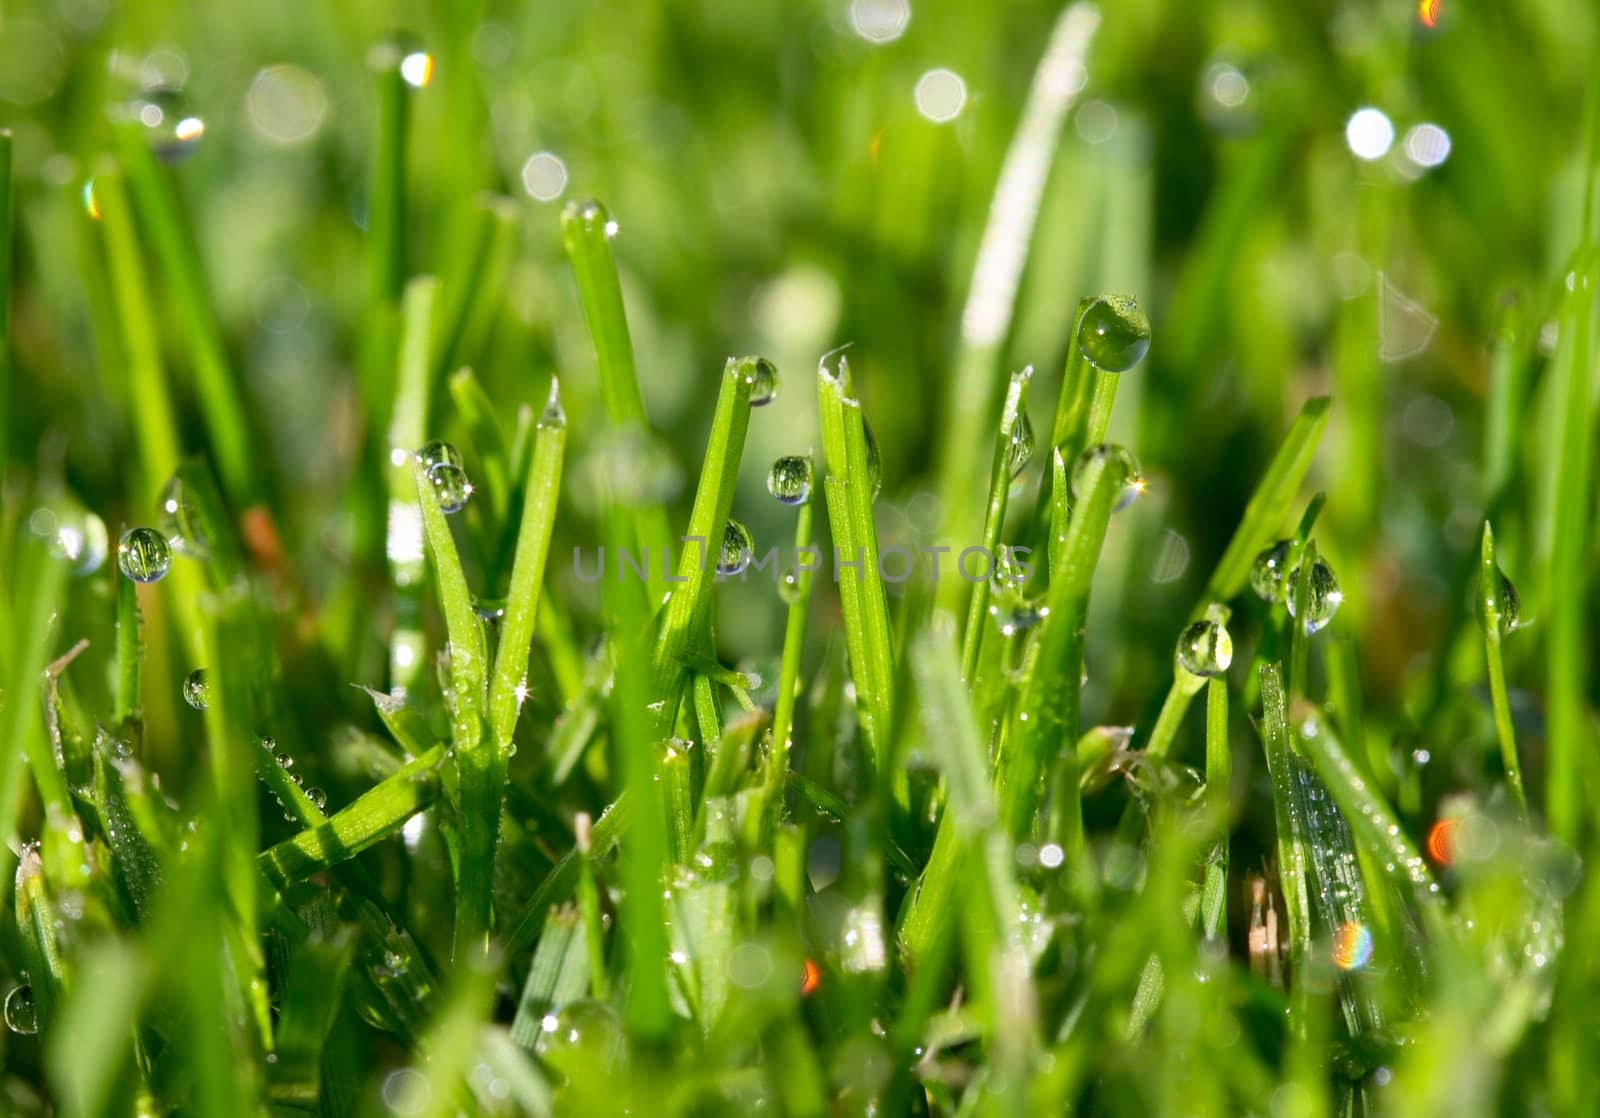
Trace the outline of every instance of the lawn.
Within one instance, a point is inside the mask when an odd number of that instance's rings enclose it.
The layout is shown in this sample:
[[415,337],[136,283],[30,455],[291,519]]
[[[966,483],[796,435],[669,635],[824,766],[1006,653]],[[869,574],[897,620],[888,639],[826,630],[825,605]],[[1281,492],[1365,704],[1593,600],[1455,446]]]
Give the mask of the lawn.
[[1597,471],[1600,441],[1600,8],[1541,0],[1001,2],[935,0],[280,3],[34,0],[0,9],[0,711],[0,1115],[34,1118],[542,1115],[1575,1115],[1600,1113],[1600,890],[1584,870],[1600,852]]

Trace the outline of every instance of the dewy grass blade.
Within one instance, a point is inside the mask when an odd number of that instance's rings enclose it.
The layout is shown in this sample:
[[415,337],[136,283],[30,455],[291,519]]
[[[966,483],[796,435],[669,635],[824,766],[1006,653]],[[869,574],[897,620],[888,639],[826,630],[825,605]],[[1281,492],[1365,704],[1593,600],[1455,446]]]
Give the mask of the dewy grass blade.
[[415,452],[428,438],[429,360],[436,311],[437,281],[430,277],[420,277],[407,286],[399,352],[399,368],[391,421],[388,429],[385,470],[388,502],[385,550],[394,591],[394,619],[389,644],[390,689],[403,694],[414,688],[425,669],[425,645],[422,631],[421,598],[426,572],[423,517],[415,474]]
[[523,486],[524,498],[504,622],[497,650],[489,696],[489,720],[494,748],[508,755],[517,716],[527,692],[527,667],[560,491],[566,434],[566,419],[560,401],[558,381],[552,378],[549,398],[540,420],[528,476]]
[[1228,726],[1228,699],[1226,676],[1216,676],[1207,681],[1205,799],[1208,823],[1218,831],[1216,841],[1205,867],[1201,898],[1201,925],[1206,938],[1227,941],[1227,903],[1229,868],[1231,757]]
[[[667,603],[653,658],[659,707],[656,718],[658,737],[671,736],[687,677],[686,661],[691,652],[708,641],[711,616],[711,593],[731,508],[750,417],[750,397],[756,363],[762,358],[729,358],[724,369],[684,548],[679,558],[676,585]],[[664,557],[666,552],[649,552]]]
[[939,443],[944,453],[939,488],[945,511],[944,535],[963,542],[972,539],[977,528],[979,456],[994,399],[996,366],[1011,327],[1016,298],[1033,235],[1039,205],[1052,167],[1065,117],[1081,87],[1089,49],[1101,18],[1096,6],[1079,2],[1066,9],[1058,19],[1035,74],[1029,95],[995,187],[963,314],[961,344],[956,360],[956,373],[944,431]]
[[58,940],[58,917],[46,887],[43,864],[36,846],[25,846],[20,856],[15,881],[15,904],[22,968],[28,979],[38,1029],[49,1037],[63,992],[65,977]]
[[[1027,387],[1032,375],[1030,366],[1011,376],[1002,414],[991,466],[989,499],[983,527],[983,546],[988,555],[997,555],[1013,477],[1016,473],[1014,458],[1027,430],[1026,441],[1031,444],[1032,436],[1026,411]],[[985,577],[972,587],[966,623],[962,638],[962,679],[969,682],[974,678],[986,625],[991,580]],[[950,585],[959,587],[961,579],[949,579]]]
[[765,779],[761,795],[762,810],[751,814],[747,828],[759,830],[767,826],[771,812],[780,807],[793,742],[792,735],[813,578],[813,566],[804,561],[812,546],[812,520],[816,489],[813,483],[814,467],[808,455],[806,495],[797,512],[795,535],[796,567],[783,575],[789,595],[779,674]]
[[1275,664],[1263,664],[1259,670],[1263,712],[1261,730],[1271,781],[1277,833],[1278,872],[1288,920],[1290,962],[1295,974],[1303,974],[1302,965],[1309,951],[1311,938],[1309,878],[1310,868],[1306,845],[1306,822],[1302,816],[1295,774],[1285,695],[1280,668]]
[[1503,577],[1496,560],[1492,528],[1486,520],[1481,539],[1479,585],[1480,616],[1495,729],[1508,784],[1520,814],[1526,819],[1527,804],[1511,714],[1501,644],[1502,634],[1515,626],[1517,619],[1503,617],[1500,584]]
[[[1001,812],[1004,829],[1016,840],[1026,836],[1036,811],[1039,781],[1046,759],[1061,738],[1072,744],[1077,738],[1085,623],[1091,582],[1115,502],[1129,479],[1121,459],[1115,455],[1097,455],[1080,465],[1076,474],[1081,496],[1072,511],[1060,549],[1061,566],[1053,573],[1046,601],[1048,614],[1041,622],[1033,669],[1024,684],[1019,706],[998,760]],[[1064,774],[1061,784],[1069,801],[1063,807],[1064,833],[1062,843],[1069,865],[1082,854],[1083,824],[1073,749],[1073,771]]]
[[436,745],[358,797],[355,801],[314,826],[266,850],[257,857],[260,867],[280,889],[344,862],[398,831],[412,816],[436,803],[440,789],[437,770],[447,761],[445,747]]
[[448,382],[449,393],[456,412],[467,432],[471,445],[484,472],[484,495],[494,510],[494,523],[503,523],[508,515],[512,497],[518,490],[523,479],[519,477],[514,480],[511,473],[512,463],[501,426],[496,419],[496,407],[471,369],[463,368],[450,375]]
[[431,481],[419,463],[413,468],[424,528],[447,632],[452,696],[451,734],[459,792],[460,849],[458,855],[457,904],[452,956],[460,962],[487,950],[491,919],[493,868],[498,842],[506,761],[484,730],[485,646],[483,632],[449,526]]
[[892,637],[878,564],[878,551],[873,510],[874,489],[863,416],[854,390],[847,355],[841,350],[824,356],[818,368],[819,409],[827,470],[823,485],[837,557],[836,566],[852,673],[856,684],[858,709],[875,772],[881,777],[887,762],[889,723],[893,710]]
[[1305,403],[1255,489],[1228,545],[1212,574],[1202,600],[1229,601],[1244,588],[1253,561],[1259,552],[1271,542],[1278,525],[1282,523],[1310,466],[1327,417],[1330,401],[1328,397],[1315,397]]
[[[649,438],[649,430],[611,242],[617,228],[600,202],[569,203],[562,216],[562,242],[575,276],[579,299],[595,347],[602,399],[613,428],[622,438]],[[669,587],[662,566],[673,541],[665,509],[655,500],[632,506],[627,513],[632,527],[625,545],[654,559],[655,566],[647,565],[648,599],[653,608],[662,601]]]
[[144,124],[133,119],[112,125],[118,158],[127,176],[140,223],[178,313],[172,315],[187,350],[198,401],[211,437],[210,441],[225,493],[241,509],[258,496],[257,453],[237,378],[226,351],[197,248],[189,231],[184,227],[174,187],[149,145]]
[[142,652],[141,628],[142,622],[135,583],[119,571],[116,574],[116,628],[117,676],[114,720],[119,729],[140,716],[140,687]]

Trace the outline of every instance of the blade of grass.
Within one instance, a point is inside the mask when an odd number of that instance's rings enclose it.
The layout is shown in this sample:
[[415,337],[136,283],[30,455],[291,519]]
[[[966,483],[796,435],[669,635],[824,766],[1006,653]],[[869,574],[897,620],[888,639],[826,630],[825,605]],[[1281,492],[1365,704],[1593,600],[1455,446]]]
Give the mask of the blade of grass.
[[858,711],[874,771],[880,778],[887,776],[889,725],[893,710],[892,637],[878,561],[877,535],[873,512],[874,493],[862,411],[855,393],[846,354],[837,350],[819,362],[818,385],[826,471],[823,484],[832,534],[838,556],[836,566],[852,673],[856,682]]
[[247,507],[259,493],[259,460],[237,378],[229,361],[197,248],[182,220],[174,186],[149,145],[146,126],[134,119],[115,123],[112,129],[118,158],[126,174],[142,230],[161,272],[176,312],[171,316],[185,342],[196,391],[225,493],[239,507]]
[[1201,925],[1207,939],[1227,941],[1227,903],[1229,867],[1230,799],[1232,764],[1228,730],[1228,694],[1226,676],[1210,677],[1207,687],[1205,791],[1208,820],[1216,830],[1216,843],[1205,867],[1201,900]]
[[394,621],[389,644],[390,687],[402,695],[415,687],[425,668],[425,645],[422,631],[421,594],[426,575],[423,515],[418,499],[414,465],[414,452],[427,441],[429,355],[436,312],[437,280],[420,276],[406,287],[399,356],[399,371],[391,421],[387,435],[387,460],[384,467],[388,496],[386,551],[393,594]]
[[437,772],[447,759],[444,746],[434,746],[362,794],[345,808],[261,853],[257,859],[261,868],[280,890],[352,858],[397,831],[413,816],[436,803],[440,790]]
[[[709,655],[712,587],[730,512],[750,418],[750,395],[758,357],[728,358],[724,371],[685,541],[699,544],[685,549],[679,559],[675,588],[668,600],[652,660],[655,674],[657,737],[671,736],[687,679],[686,661],[696,648]],[[667,555],[664,550],[648,554]]]
[[31,990],[38,1031],[49,1037],[64,990],[65,976],[58,939],[58,918],[46,888],[43,864],[36,847],[26,846],[20,856],[15,879],[15,911],[21,951],[21,964]]
[[[1021,436],[1019,428],[1029,422],[1026,413],[1027,387],[1032,375],[1032,367],[1028,366],[1010,378],[991,465],[989,500],[983,526],[983,547],[988,555],[997,555],[1014,473],[1013,458]],[[971,681],[977,668],[984,633],[991,579],[986,578],[977,582],[972,589],[963,636],[962,680]],[[950,579],[952,583],[959,585],[960,579]],[[1027,436],[1031,443],[1031,428]]]
[[457,897],[452,955],[459,963],[488,951],[492,916],[493,868],[498,844],[506,760],[487,733],[484,719],[486,660],[483,631],[449,526],[432,483],[419,462],[412,469],[440,605],[445,616],[452,692],[451,751],[456,771],[459,800],[460,847],[457,860]]
[[129,721],[140,718],[140,688],[142,649],[141,630],[142,622],[135,583],[119,571],[115,575],[117,600],[116,615],[117,684],[113,719],[117,727],[125,727]]
[[1499,589],[1501,575],[1495,556],[1493,532],[1489,522],[1485,520],[1481,540],[1479,586],[1482,631],[1495,728],[1508,785],[1520,815],[1526,820],[1527,806],[1511,715],[1501,645],[1503,627]]
[[[1301,814],[1293,769],[1292,750],[1281,670],[1277,664],[1263,664],[1260,668],[1260,688],[1263,713],[1261,732],[1271,780],[1277,835],[1278,873],[1288,921],[1290,965],[1294,975],[1302,976],[1311,941],[1311,920],[1308,878],[1310,870],[1306,846],[1306,826]],[[1304,983],[1297,977],[1297,986]]]
[[92,187],[100,214],[117,318],[128,363],[126,378],[137,430],[143,477],[142,506],[153,502],[162,483],[178,465],[181,456],[179,436],[149,299],[150,286],[143,265],[132,212],[119,169],[107,160],[98,165]]
[[[598,201],[569,203],[562,215],[562,242],[575,276],[579,299],[595,347],[602,399],[612,426],[625,436],[648,438],[648,427],[611,241],[617,228]],[[662,566],[673,541],[665,509],[653,500],[633,507],[628,512],[631,528],[625,545],[657,558],[658,565],[649,567],[647,600],[653,605],[661,602],[668,589]]]
[[505,284],[517,241],[517,208],[512,200],[503,196],[486,194],[477,197],[471,208],[470,250],[462,255],[460,273],[449,277],[445,285],[446,304],[435,372],[441,379],[462,364],[472,362],[481,350],[503,301]]
[[396,43],[384,43],[373,50],[368,61],[373,71],[375,102],[372,173],[367,204],[366,286],[359,365],[366,410],[375,431],[385,430],[395,397],[394,382],[395,331],[406,273],[407,203],[406,174],[409,101],[407,86],[400,69],[402,50]]
[[1012,326],[1017,292],[1029,251],[1040,202],[1055,158],[1063,123],[1081,85],[1091,44],[1100,21],[1099,11],[1093,4],[1079,3],[1068,7],[1058,18],[1037,69],[1015,133],[1000,172],[977,255],[962,320],[961,341],[939,446],[944,449],[938,489],[945,509],[944,536],[965,544],[977,531],[979,455],[994,400],[996,368]]
[[525,695],[529,649],[532,641],[560,491],[566,434],[566,418],[561,405],[558,382],[552,377],[549,399],[540,419],[533,454],[523,486],[524,499],[506,609],[489,692],[489,720],[494,747],[508,757],[518,713]]

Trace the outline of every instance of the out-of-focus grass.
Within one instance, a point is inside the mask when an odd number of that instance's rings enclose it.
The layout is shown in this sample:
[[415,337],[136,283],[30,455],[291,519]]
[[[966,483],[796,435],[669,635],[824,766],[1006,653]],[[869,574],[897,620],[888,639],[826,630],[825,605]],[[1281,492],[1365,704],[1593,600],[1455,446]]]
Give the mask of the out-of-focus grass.
[[[0,217],[0,449],[0,831],[17,872],[0,941],[8,1030],[0,1033],[0,1113],[39,1114],[831,1112],[1588,1113],[1600,1106],[1593,1011],[1600,894],[1591,884],[1595,658],[1596,12],[1578,4],[1055,4],[860,0],[780,4],[172,5],[13,5],[0,21]],[[1148,360],[1124,373],[1092,368],[1079,341],[1080,312],[1099,294],[1133,295],[1155,328]],[[147,523],[177,541],[171,574],[145,586],[113,574],[121,530]],[[790,509],[761,491],[778,455],[815,462],[815,492]],[[476,491],[464,505],[414,452],[436,438],[457,444]],[[1249,589],[1258,554],[1282,538],[1303,572],[1263,600]],[[1205,617],[1229,638],[1207,684],[1174,637]],[[1031,577],[1003,563],[972,586],[962,550],[1030,545]],[[777,564],[711,569],[739,523]],[[1522,575],[1520,625],[1508,625],[1499,568]],[[1148,484],[1127,509],[1126,460],[1107,438],[1136,453]],[[205,710],[184,704],[181,681],[206,668]],[[1325,559],[1340,597],[1303,573]]]

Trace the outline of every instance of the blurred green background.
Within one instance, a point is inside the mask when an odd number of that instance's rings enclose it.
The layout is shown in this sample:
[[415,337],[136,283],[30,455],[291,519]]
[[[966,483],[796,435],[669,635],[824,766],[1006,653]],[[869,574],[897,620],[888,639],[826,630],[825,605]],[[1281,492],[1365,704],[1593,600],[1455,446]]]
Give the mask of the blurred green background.
[[[375,109],[372,70],[355,63],[399,30],[414,54],[406,270],[449,273],[486,191],[513,200],[519,242],[490,328],[464,354],[509,417],[559,370],[575,426],[575,475],[598,422],[592,348],[558,244],[559,208],[572,198],[602,198],[621,227],[616,241],[647,406],[681,470],[697,464],[722,359],[746,351],[771,356],[790,382],[776,404],[755,414],[736,513],[764,547],[788,538],[788,514],[761,492],[768,461],[816,443],[809,374],[820,352],[846,341],[885,460],[884,542],[927,541],[942,515],[931,495],[969,276],[996,178],[1058,5],[887,0],[817,3],[164,3],[64,0],[0,8],[0,124],[16,133],[19,229],[15,363],[5,424],[14,465],[61,451],[69,484],[112,528],[149,519],[128,479],[136,460],[122,363],[83,194],[114,110],[167,89],[161,135],[251,413],[266,493],[293,568],[315,604],[370,576],[354,554],[349,488],[364,436],[356,373]],[[1542,565],[1553,466],[1539,433],[1553,431],[1542,368],[1556,341],[1549,320],[1577,231],[1579,128],[1600,11],[1568,2],[1198,3],[1134,0],[1109,5],[1055,160],[996,384],[1008,368],[1035,365],[1035,419],[1046,422],[1078,297],[1105,289],[1137,294],[1155,325],[1150,359],[1125,381],[1114,432],[1137,452],[1152,483],[1108,553],[1125,616],[1092,628],[1087,716],[1121,723],[1149,718],[1169,677],[1171,636],[1208,573],[1289,416],[1312,393],[1337,398],[1313,481],[1331,494],[1321,533],[1363,648],[1369,698],[1395,732],[1475,740],[1459,763],[1479,767],[1492,752],[1485,713],[1440,710],[1463,617],[1480,515],[1499,493],[1517,492],[1495,523],[1510,576]],[[1537,340],[1512,382],[1507,476],[1485,472],[1489,345],[1500,329]],[[768,585],[726,591],[720,636],[733,660],[777,648],[781,603]],[[594,601],[562,557],[598,539],[578,483],[561,518],[552,578],[566,601]],[[182,304],[155,281],[190,450],[207,447],[178,332]],[[193,116],[204,134],[186,142],[163,133]],[[1536,582],[1522,584],[1527,614],[1547,613]],[[153,741],[172,714],[152,703]]]

